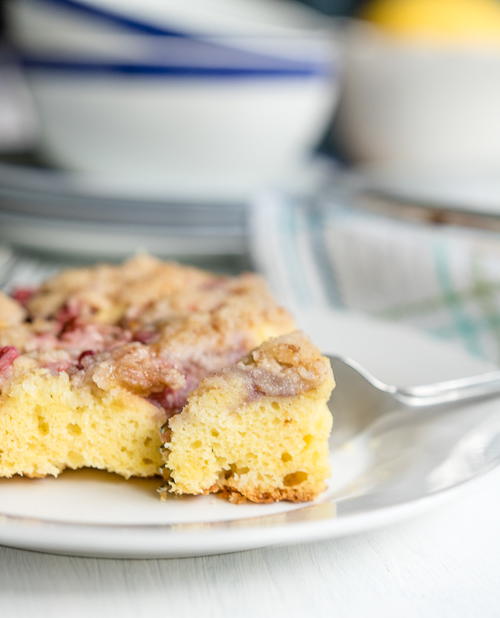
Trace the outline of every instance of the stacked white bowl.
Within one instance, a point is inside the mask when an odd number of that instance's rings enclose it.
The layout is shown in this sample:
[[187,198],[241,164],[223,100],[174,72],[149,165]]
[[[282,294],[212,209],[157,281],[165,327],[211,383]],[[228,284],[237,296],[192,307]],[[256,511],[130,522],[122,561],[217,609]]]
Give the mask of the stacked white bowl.
[[331,25],[295,5],[267,0],[60,0],[11,0],[7,7],[12,35],[27,75],[39,113],[41,128],[40,146],[50,161],[65,168],[97,174],[166,178],[173,191],[181,194],[189,188],[216,193],[242,193],[295,172],[313,149],[333,112],[338,88],[338,48]]

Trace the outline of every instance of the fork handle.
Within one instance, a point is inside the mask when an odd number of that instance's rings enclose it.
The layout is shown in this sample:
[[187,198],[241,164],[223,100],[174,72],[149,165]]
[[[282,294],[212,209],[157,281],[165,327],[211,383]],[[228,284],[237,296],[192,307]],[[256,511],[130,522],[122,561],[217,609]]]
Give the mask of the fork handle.
[[484,398],[500,395],[500,369],[486,373],[464,378],[413,387],[395,389],[393,394],[400,402],[409,407],[425,407]]

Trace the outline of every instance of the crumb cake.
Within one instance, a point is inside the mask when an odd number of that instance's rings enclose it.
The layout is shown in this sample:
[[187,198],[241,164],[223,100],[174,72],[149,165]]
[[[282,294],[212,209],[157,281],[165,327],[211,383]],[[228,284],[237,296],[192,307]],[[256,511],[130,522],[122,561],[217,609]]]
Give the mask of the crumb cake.
[[[95,467],[127,476],[155,476],[163,460],[160,454],[160,426],[182,409],[189,395],[204,378],[234,364],[267,339],[290,332],[295,328],[291,316],[274,302],[261,278],[250,273],[230,278],[173,263],[165,263],[148,256],[138,256],[118,266],[104,265],[63,271],[36,288],[17,288],[10,296],[0,293],[0,476],[23,475],[33,477],[58,474],[66,468]],[[287,397],[276,400],[285,405]],[[301,395],[305,402],[310,394]]]
[[323,490],[330,472],[328,442],[332,419],[327,403],[334,385],[331,364],[301,332],[294,332],[280,337],[269,339],[236,363],[204,378],[188,398],[187,403],[180,413],[171,417],[163,428],[164,477],[167,483],[162,491],[180,494],[203,494],[222,492],[234,503],[245,499],[255,502],[268,502],[280,500],[299,501],[311,500]]

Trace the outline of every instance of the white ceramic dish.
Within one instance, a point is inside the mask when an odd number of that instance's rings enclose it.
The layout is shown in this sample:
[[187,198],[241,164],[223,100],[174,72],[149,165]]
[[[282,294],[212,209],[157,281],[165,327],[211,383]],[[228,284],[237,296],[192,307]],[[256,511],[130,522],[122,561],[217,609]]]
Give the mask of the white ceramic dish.
[[453,166],[463,168],[496,165],[500,157],[500,79],[500,49],[499,45],[447,44],[401,40],[384,34],[373,28],[355,23],[346,33],[345,80],[337,117],[336,132],[349,156],[356,161],[370,163],[391,162],[415,165]]
[[337,92],[337,78],[318,75],[300,76],[247,76],[154,74],[154,67],[132,75],[112,69],[95,71],[30,69],[28,75],[41,123],[41,149],[50,160],[63,168],[98,174],[121,174],[132,177],[165,178],[172,185],[202,186],[210,193],[227,184],[243,194],[287,175],[306,159],[319,138],[333,110]]
[[243,195],[294,172],[316,145],[335,108],[338,89],[338,41],[324,21],[307,10],[263,0],[257,3],[199,0],[194,8],[181,2],[132,2],[120,3],[79,0],[17,0],[8,4],[11,31],[26,73],[40,121],[40,148],[47,160],[66,169],[99,174],[113,174],[150,179],[167,178],[170,186],[196,186],[209,193],[219,192],[224,185]]
[[235,255],[244,253],[246,246],[246,205],[241,197],[192,191],[192,186],[184,184],[184,195],[162,179],[156,184],[146,181],[134,183],[133,178],[92,176],[33,167],[0,164],[0,242],[22,249],[52,254],[77,255],[91,260],[124,258],[134,251],[148,251],[165,257]]
[[[333,480],[328,491],[313,504],[231,505],[215,497],[180,498],[161,503],[154,496],[155,481],[128,482],[97,472],[74,472],[55,479],[0,481],[0,542],[6,545],[41,551],[92,556],[148,558],[203,555],[241,550],[277,544],[290,544],[340,536],[384,525],[418,513],[452,496],[454,491],[497,466],[500,459],[500,419],[498,399],[439,413],[428,412],[405,416],[396,412],[346,444],[335,445],[335,431],[332,444]],[[489,369],[490,365],[465,355],[456,348],[427,338],[415,332],[348,314],[307,314],[300,321],[323,349],[353,356],[384,380],[401,384],[415,384],[468,375]],[[349,422],[349,414],[337,411],[337,427]]]

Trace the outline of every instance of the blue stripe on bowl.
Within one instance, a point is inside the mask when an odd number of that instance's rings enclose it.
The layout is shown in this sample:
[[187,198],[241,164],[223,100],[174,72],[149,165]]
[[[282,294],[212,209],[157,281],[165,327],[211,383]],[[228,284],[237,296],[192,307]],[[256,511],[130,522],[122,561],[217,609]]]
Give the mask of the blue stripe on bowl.
[[77,0],[39,0],[39,1],[74,10],[86,16],[93,17],[135,32],[151,35],[157,35],[177,37],[190,37],[190,34],[174,29],[159,27],[141,20],[133,19],[119,13],[105,9],[99,8]]
[[[193,56],[202,55],[203,60],[202,64],[217,64],[235,66],[241,65],[260,69],[263,64],[266,69],[299,71],[316,70],[312,67],[321,65],[324,72],[331,61],[331,50],[325,46],[324,54],[319,55],[317,50],[312,54],[310,48],[304,50],[304,59],[291,58],[281,54],[240,48],[233,44],[224,43],[222,36],[220,42],[214,40],[213,36],[184,32],[179,30],[160,27],[148,23],[135,20],[120,14],[93,6],[79,0],[38,0],[38,2],[51,4],[73,10],[78,13],[104,20],[134,32],[147,35],[156,35],[154,38],[163,40],[165,56],[163,64],[171,64],[171,59],[166,55],[171,53],[172,46],[182,46],[182,56],[189,55]],[[145,60],[144,64],[150,64],[148,54],[153,52],[157,54],[159,50],[155,45],[154,50],[145,37],[144,44]],[[198,64],[195,58],[194,62],[188,61],[184,64]],[[250,37],[241,37],[243,41]],[[297,45],[302,42],[300,36]]]
[[196,77],[213,78],[296,78],[325,77],[331,75],[330,67],[322,65],[297,66],[285,68],[281,67],[243,67],[186,65],[101,62],[65,60],[27,56],[20,56],[21,65],[28,69],[37,69],[55,72],[69,72],[73,74],[113,74],[147,76]]
[[135,48],[133,53],[126,55],[122,53],[121,57],[110,56],[103,52],[95,54],[88,52],[84,55],[80,52],[64,52],[56,50],[37,52],[18,43],[16,51],[19,57],[26,57],[30,62],[37,61],[46,63],[61,62],[93,63],[98,64],[106,63],[160,66],[193,66],[234,68],[238,69],[316,72],[331,72],[333,68],[332,59],[324,55],[313,57],[293,58],[276,55],[266,55],[228,46],[221,46],[207,41],[191,39],[167,38],[156,44],[149,45],[145,44],[138,54]]

